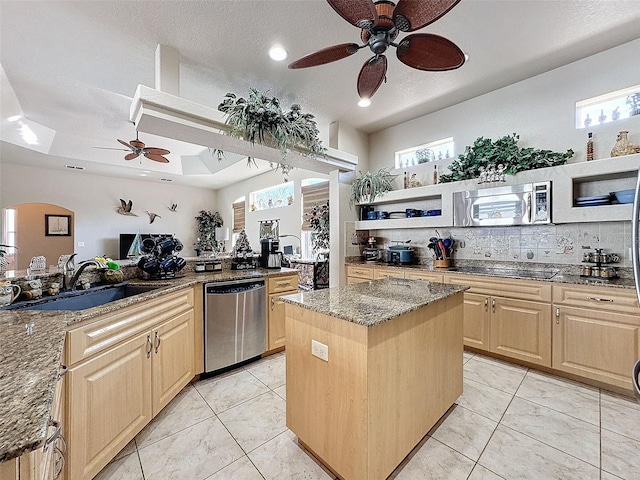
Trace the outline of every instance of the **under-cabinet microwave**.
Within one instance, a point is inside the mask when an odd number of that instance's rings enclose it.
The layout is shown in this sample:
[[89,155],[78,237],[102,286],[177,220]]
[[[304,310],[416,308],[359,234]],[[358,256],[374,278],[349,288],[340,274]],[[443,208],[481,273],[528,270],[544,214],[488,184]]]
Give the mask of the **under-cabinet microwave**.
[[453,193],[453,220],[454,226],[499,226],[545,224],[551,223],[551,181],[491,188]]

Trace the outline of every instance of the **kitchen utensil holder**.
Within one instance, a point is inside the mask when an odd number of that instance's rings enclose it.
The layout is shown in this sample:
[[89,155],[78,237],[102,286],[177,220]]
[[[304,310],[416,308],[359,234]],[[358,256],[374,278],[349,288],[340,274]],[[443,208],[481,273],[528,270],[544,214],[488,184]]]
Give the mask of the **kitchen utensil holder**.
[[450,267],[450,260],[448,259],[444,260],[440,260],[434,259],[434,267],[439,268],[446,268]]

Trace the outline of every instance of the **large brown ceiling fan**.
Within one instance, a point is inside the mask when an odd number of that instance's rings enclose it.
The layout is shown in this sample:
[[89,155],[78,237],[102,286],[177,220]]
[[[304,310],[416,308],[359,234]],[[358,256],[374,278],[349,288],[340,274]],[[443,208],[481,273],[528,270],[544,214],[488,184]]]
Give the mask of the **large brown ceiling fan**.
[[162,155],[170,154],[170,151],[165,149],[152,147],[146,147],[144,143],[138,139],[138,132],[136,132],[136,139],[129,142],[126,142],[120,139],[117,139],[118,142],[127,147],[127,149],[114,148],[108,147],[93,147],[100,149],[119,150],[132,152],[124,156],[124,160],[132,160],[142,155],[150,160],[162,163],[169,163],[169,160]]
[[411,32],[431,24],[452,9],[461,0],[400,0],[396,3],[386,0],[375,1],[369,0],[327,0],[333,9],[348,22],[361,29],[362,46],[355,43],[345,43],[325,48],[296,60],[289,65],[290,69],[304,68],[321,65],[345,58],[368,46],[374,55],[365,62],[359,73],[357,84],[358,95],[362,98],[371,98],[386,78],[387,60],[384,54],[390,46],[395,47],[398,59],[405,64],[416,69],[428,71],[444,71],[458,68],[464,64],[465,56],[461,49],[448,39],[434,34],[412,34],[395,43],[399,32]]

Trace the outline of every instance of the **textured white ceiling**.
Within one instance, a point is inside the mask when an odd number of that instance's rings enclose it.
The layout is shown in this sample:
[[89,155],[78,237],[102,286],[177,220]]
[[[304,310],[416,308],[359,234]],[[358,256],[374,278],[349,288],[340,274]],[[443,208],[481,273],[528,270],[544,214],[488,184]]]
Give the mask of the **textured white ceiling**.
[[[288,70],[287,62],[332,44],[359,41],[359,31],[337,15],[325,0],[112,1],[0,1],[0,57],[3,98],[2,112],[3,132],[7,129],[5,91],[11,87],[26,119],[56,132],[49,150],[51,164],[61,167],[71,159],[101,166],[94,172],[117,175],[137,175],[136,169],[147,168],[172,177],[178,183],[216,187],[238,180],[237,167],[213,174],[192,175],[195,155],[206,159],[210,153],[200,147],[148,135],[142,137],[147,144],[172,150],[170,168],[145,160],[144,165],[123,162],[121,152],[92,149],[93,145],[118,147],[115,138],[130,140],[136,136],[132,125],[128,123],[130,101],[138,84],[154,87],[154,55],[158,43],[176,48],[181,54],[181,97],[216,108],[227,91],[245,95],[251,86],[279,97],[286,108],[295,102],[316,115],[324,142],[328,141],[328,123],[339,120],[369,133],[432,112],[640,37],[640,0],[463,0],[440,20],[420,31],[449,37],[471,57],[460,70],[434,73],[413,70],[397,60],[393,51],[388,52],[389,66],[386,84],[381,86],[368,109],[357,108],[356,80],[360,67],[372,54],[366,49],[335,63],[303,70]],[[280,64],[269,59],[266,51],[274,43],[285,45],[291,57]],[[2,161],[11,162],[21,155],[7,155],[7,142],[2,142]],[[23,161],[39,162],[40,155],[25,155]],[[180,156],[185,157],[185,173]]]

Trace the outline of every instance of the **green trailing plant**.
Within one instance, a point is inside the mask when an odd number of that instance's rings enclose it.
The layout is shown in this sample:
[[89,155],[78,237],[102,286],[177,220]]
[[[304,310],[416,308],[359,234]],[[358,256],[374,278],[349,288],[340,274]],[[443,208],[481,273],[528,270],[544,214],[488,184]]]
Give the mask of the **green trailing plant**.
[[360,176],[353,181],[350,199],[350,205],[367,201],[374,201],[375,198],[382,195],[387,192],[394,190],[394,179],[399,175],[394,175],[389,172],[388,168],[382,168],[375,172],[367,172],[363,174],[360,170]]
[[219,212],[212,213],[209,211],[201,210],[195,218],[197,222],[197,240],[194,247],[198,255],[204,251],[210,251],[212,252],[217,250],[217,243],[215,237],[215,228],[223,226],[223,221]]
[[304,216],[306,221],[308,221],[314,233],[312,237],[313,250],[317,252],[321,250],[329,249],[330,245],[330,232],[329,205],[329,201],[327,201],[321,205],[314,205],[309,212]]
[[475,140],[472,146],[467,146],[463,154],[458,155],[457,159],[448,167],[451,172],[440,176],[440,183],[457,181],[478,178],[481,166],[487,171],[490,166],[497,167],[500,163],[505,166],[504,173],[512,175],[523,171],[565,164],[575,153],[570,149],[564,153],[560,153],[549,150],[543,150],[531,148],[520,148],[517,144],[520,137],[514,133],[500,138],[494,142],[488,138],[480,137]]
[[[277,97],[269,97],[255,89],[250,89],[248,98],[238,97],[232,93],[227,93],[223,101],[217,108],[227,116],[225,121],[230,127],[229,135],[244,139],[254,144],[256,143],[280,149],[282,161],[275,166],[276,171],[280,167],[286,179],[292,167],[286,163],[286,151],[294,148],[303,150],[303,154],[317,155],[324,154],[324,150],[319,139],[319,132],[313,115],[302,112],[300,105],[293,104],[288,112],[284,112]],[[250,165],[254,160],[250,157],[248,161]]]

